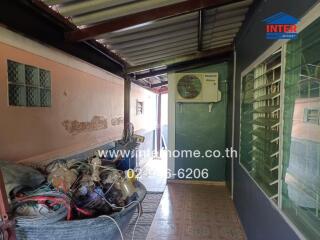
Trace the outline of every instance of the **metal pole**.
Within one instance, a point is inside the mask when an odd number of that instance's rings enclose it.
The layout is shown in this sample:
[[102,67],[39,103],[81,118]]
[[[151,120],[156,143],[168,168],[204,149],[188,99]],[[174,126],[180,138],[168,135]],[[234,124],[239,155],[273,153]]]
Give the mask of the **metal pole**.
[[[232,98],[232,141],[231,146],[232,144],[232,149],[235,150],[235,122],[236,98],[236,79],[237,61],[237,54],[235,46],[234,47],[234,53],[233,58],[234,56],[233,65],[233,74],[232,93],[233,97]],[[232,153],[231,160],[231,199],[234,199],[234,173],[235,161],[234,156]]]
[[157,138],[157,153],[160,158],[161,144],[161,93],[159,93],[157,97],[157,136],[156,134]]
[[129,75],[126,74],[124,80],[124,131],[125,137],[127,134],[127,130],[130,123],[130,99],[131,85],[131,81]]
[[203,33],[204,17],[204,12],[201,8],[201,10],[199,10],[198,21],[198,51],[200,51],[201,53],[203,46],[202,48],[203,37]]
[[14,226],[14,221],[9,220],[8,211],[9,213],[9,207],[7,195],[4,182],[3,175],[1,169],[0,170],[0,208],[1,220],[2,220],[0,225],[1,233],[1,239],[8,240],[15,240],[16,238],[15,229],[14,231],[15,224]]

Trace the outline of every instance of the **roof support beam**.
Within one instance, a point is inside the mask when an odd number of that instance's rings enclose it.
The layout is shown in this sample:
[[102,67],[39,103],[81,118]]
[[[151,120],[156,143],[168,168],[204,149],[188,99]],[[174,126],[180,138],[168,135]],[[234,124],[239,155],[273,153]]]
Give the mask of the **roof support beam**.
[[211,7],[218,7],[232,3],[239,2],[239,0],[190,0],[174,4],[133,14],[106,21],[99,24],[95,25],[82,29],[72,31],[65,34],[65,38],[69,41],[81,41],[91,39],[99,35],[110,32],[140,24],[165,18],[170,17],[176,16],[198,10]]
[[[187,54],[191,55],[192,54],[198,53],[196,50],[196,45],[195,48],[193,51],[191,49],[185,50],[181,50],[173,53],[169,53],[163,54],[153,58],[139,59],[131,59],[135,66],[139,65],[146,64],[154,62],[163,61],[167,59],[171,59],[175,57],[175,58],[179,59],[181,56],[185,56]],[[232,44],[231,39],[230,41],[226,41],[220,42],[212,46],[207,47],[206,45],[205,49],[208,51],[211,49],[209,48],[213,49],[218,47],[230,45]]]
[[[49,20],[54,21],[55,24],[59,24],[64,28],[64,32],[74,30],[78,28],[62,16],[47,5],[43,2],[39,0],[31,0],[32,4],[30,4],[26,2],[23,4],[26,4],[33,8],[34,8],[34,6],[47,14],[46,18],[51,19]],[[110,51],[101,44],[98,42],[94,40],[88,40],[90,41],[85,41],[84,44],[91,47],[95,50],[111,60],[115,62],[123,67],[126,63],[119,57],[112,52]]]
[[202,47],[203,35],[204,17],[204,12],[203,10],[199,10],[198,23],[198,51],[202,51]]
[[128,71],[130,73],[137,72],[143,70],[150,69],[162,66],[166,66],[176,64],[183,62],[185,62],[202,59],[204,58],[220,56],[226,54],[228,54],[233,51],[233,49],[232,45],[227,46],[221,47],[200,53],[189,54],[181,56],[180,57],[167,60],[159,61],[129,68]]
[[[225,53],[221,55],[202,58],[201,57],[201,61],[199,61],[200,59],[197,59],[189,61],[171,65],[169,66],[165,69],[151,71],[148,73],[140,74],[135,76],[136,80],[140,80],[140,81],[145,78],[152,77],[159,75],[160,75],[175,71],[175,72],[180,71],[187,71],[191,69],[206,66],[212,64],[219,63],[227,61],[230,61],[232,54],[232,52],[228,52],[230,53]],[[153,84],[152,87],[154,87]]]
[[151,88],[159,87],[167,85],[169,83],[166,81],[164,82],[153,84],[152,83]]
[[92,41],[70,44],[65,42],[63,32],[73,30],[72,26],[64,20],[58,18],[56,14],[53,10],[49,12],[50,8],[42,2],[33,0],[27,1],[14,1],[6,0],[1,4],[0,11],[0,21],[2,25],[11,30],[19,33],[27,37],[38,41],[43,44],[51,46],[83,60],[117,75],[122,76],[125,65],[124,61],[118,58],[114,58],[111,52],[96,42]]

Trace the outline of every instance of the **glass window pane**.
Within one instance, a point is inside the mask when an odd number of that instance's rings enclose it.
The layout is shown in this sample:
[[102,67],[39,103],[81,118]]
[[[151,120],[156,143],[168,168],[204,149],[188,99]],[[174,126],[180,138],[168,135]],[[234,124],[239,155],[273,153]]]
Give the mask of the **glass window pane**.
[[319,91],[320,75],[320,20],[317,20],[299,34],[298,39],[288,43],[286,55],[285,86],[284,110],[283,141],[282,209],[292,221],[308,239],[320,239],[320,213],[319,209],[320,205],[320,127],[319,123],[320,103]]
[[12,106],[41,107],[51,107],[51,76],[50,71],[38,68],[30,65],[26,65],[21,63],[15,62],[11,60],[7,60],[8,82],[8,89],[9,105]]

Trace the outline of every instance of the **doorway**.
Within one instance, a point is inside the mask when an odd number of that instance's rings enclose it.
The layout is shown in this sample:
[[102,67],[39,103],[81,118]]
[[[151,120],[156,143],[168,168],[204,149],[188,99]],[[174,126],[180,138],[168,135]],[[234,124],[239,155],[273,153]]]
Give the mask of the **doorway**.
[[156,107],[157,111],[157,126],[154,134],[155,138],[154,145],[154,150],[152,155],[144,165],[140,167],[140,180],[145,186],[148,192],[164,192],[166,186],[167,180],[167,152],[168,130],[168,93],[161,93],[157,95]]

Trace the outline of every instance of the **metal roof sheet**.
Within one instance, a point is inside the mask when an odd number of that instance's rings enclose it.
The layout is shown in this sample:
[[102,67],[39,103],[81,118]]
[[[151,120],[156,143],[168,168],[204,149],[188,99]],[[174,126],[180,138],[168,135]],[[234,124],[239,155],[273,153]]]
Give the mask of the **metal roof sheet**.
[[[192,12],[178,16],[152,21],[96,36],[95,39],[127,62],[132,66],[137,66],[160,61],[167,59],[172,59],[182,56],[203,51],[211,50],[219,47],[231,45],[243,22],[249,7],[254,0],[246,0],[215,8],[202,10],[200,16],[200,11]],[[187,0],[89,0],[43,0],[43,2],[66,18],[80,29],[92,25],[109,20],[173,4],[174,3],[184,2]],[[200,19],[202,16],[201,33],[201,38],[199,38]]]

